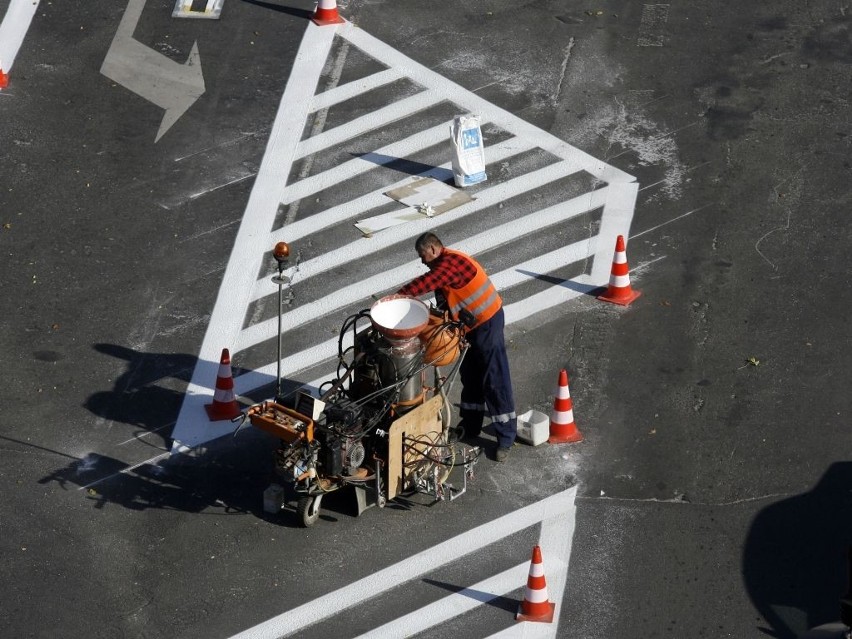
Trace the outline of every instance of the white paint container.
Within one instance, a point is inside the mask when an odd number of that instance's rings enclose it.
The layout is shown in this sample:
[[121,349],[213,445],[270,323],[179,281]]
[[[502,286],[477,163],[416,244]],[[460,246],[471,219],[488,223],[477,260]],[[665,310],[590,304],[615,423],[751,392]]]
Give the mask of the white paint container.
[[279,484],[274,483],[269,485],[263,494],[264,512],[272,514],[276,514],[281,511],[284,505],[284,487]]
[[549,418],[546,414],[536,410],[530,410],[517,417],[517,438],[524,442],[533,446],[537,446],[547,441],[549,437]]

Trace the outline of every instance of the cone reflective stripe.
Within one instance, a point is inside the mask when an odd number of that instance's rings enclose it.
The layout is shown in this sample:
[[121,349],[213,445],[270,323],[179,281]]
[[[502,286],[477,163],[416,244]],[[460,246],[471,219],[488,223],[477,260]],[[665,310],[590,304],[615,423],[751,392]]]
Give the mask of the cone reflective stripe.
[[516,615],[516,621],[528,621],[552,623],[556,604],[549,601],[540,546],[536,545],[533,550],[528,579],[522,602]]
[[336,0],[319,0],[317,7],[311,21],[320,26],[343,23],[344,21],[338,13]]
[[635,291],[631,288],[629,275],[629,267],[627,262],[625,242],[623,235],[618,235],[616,243],[615,252],[612,265],[609,285],[607,291],[596,298],[600,300],[626,306],[640,296],[641,292]]
[[573,403],[570,396],[567,371],[562,369],[559,376],[559,380],[550,420],[550,430],[548,443],[570,443],[582,441],[583,437],[575,425],[573,413]]
[[230,355],[227,348],[222,350],[214,394],[213,403],[205,405],[210,421],[230,420],[238,416],[241,412],[235,397],[234,386],[231,369]]

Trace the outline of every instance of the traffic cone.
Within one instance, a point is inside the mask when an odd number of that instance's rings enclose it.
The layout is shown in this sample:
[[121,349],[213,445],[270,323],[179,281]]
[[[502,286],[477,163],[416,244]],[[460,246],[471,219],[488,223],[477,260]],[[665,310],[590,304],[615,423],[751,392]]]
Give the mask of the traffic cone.
[[582,441],[583,437],[574,423],[573,408],[568,382],[567,371],[563,368],[560,372],[558,386],[550,419],[550,430],[549,443],[572,443]]
[[230,420],[238,416],[241,412],[235,397],[229,350],[226,348],[222,350],[213,403],[205,405],[210,421]]
[[0,89],[3,89],[7,87],[9,82],[9,75],[3,69],[2,61],[0,61]]
[[642,294],[641,292],[632,290],[629,277],[629,268],[626,257],[625,241],[623,236],[619,235],[617,238],[609,285],[607,291],[597,297],[597,299],[621,305],[627,306]]
[[339,24],[345,22],[338,13],[336,0],[319,0],[318,5],[311,20],[316,24],[322,26],[334,24]]
[[549,601],[540,546],[536,545],[533,550],[528,579],[523,598],[516,615],[516,621],[526,621],[552,623],[556,604]]

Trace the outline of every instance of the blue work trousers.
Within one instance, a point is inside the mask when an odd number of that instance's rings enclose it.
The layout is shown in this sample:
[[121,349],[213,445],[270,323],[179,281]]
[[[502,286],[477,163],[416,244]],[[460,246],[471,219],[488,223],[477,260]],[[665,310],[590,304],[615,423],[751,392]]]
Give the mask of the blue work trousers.
[[496,434],[498,447],[511,447],[515,440],[517,431],[517,422],[509,367],[504,338],[504,313],[502,307],[491,319],[466,334],[470,346],[460,367],[460,377],[462,384],[460,410],[460,415],[467,434],[476,434],[481,430],[484,416],[486,412],[490,417]]

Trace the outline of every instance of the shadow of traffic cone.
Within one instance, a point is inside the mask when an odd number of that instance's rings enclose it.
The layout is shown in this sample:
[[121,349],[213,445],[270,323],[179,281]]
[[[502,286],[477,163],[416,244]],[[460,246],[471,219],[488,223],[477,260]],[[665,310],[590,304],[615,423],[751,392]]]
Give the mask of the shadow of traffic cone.
[[222,350],[213,403],[205,405],[210,421],[230,420],[240,415],[241,411],[235,397],[229,350],[226,348]]
[[563,368],[560,372],[558,386],[550,419],[550,430],[549,443],[572,443],[582,441],[583,437],[574,422],[573,409],[573,403],[570,396],[567,371]]
[[523,599],[516,615],[516,621],[526,621],[552,623],[555,610],[555,603],[550,602],[547,589],[540,546],[536,545],[533,550],[528,579]]
[[336,0],[319,0],[318,4],[312,19],[315,24],[322,26],[334,24],[339,24],[345,22],[338,13]]
[[629,268],[626,257],[626,251],[624,237],[619,235],[616,242],[615,252],[612,265],[609,285],[607,291],[597,297],[597,299],[621,305],[627,306],[642,294],[641,292],[632,290],[629,277]]
[[3,68],[2,61],[0,61],[0,89],[6,88],[9,83],[9,75],[5,72]]

